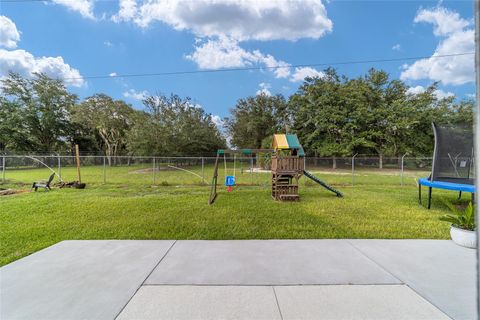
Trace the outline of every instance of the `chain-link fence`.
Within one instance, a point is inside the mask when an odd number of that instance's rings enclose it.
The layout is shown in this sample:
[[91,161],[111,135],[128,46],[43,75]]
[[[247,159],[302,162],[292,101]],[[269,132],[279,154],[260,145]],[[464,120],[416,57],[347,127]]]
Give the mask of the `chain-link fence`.
[[[206,185],[210,184],[213,174],[216,157],[153,157],[121,156],[113,157],[84,155],[80,156],[81,169],[79,177],[76,166],[76,160],[74,156],[55,155],[0,155],[0,183],[29,184],[40,179],[47,179],[53,172],[57,176],[56,181],[80,181],[92,184],[149,185]],[[355,155],[351,157],[308,157],[304,158],[306,170],[321,177],[329,183],[340,185],[383,184],[397,185],[412,184],[419,177],[428,175],[431,168],[431,157],[376,157],[361,155]],[[260,156],[255,157],[239,157],[235,155],[219,157],[218,170],[220,179],[226,175],[234,175],[238,185],[269,185],[270,179],[269,162]],[[311,183],[307,179],[303,179],[305,185]]]

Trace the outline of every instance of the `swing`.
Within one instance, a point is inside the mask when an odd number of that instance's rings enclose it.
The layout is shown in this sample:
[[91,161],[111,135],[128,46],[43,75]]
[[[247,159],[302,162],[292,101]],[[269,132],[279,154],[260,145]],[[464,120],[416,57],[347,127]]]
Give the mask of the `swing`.
[[225,185],[227,188],[227,192],[232,192],[235,185],[235,179],[236,161],[236,156],[234,153],[234,162],[233,175],[227,175],[227,167],[226,158],[225,154],[224,154],[225,180]]

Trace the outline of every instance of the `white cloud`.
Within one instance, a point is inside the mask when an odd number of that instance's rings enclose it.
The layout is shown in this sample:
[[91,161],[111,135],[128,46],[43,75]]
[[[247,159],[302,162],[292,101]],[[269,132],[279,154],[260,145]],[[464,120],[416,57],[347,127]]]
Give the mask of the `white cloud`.
[[455,94],[451,92],[446,92],[442,90],[438,89],[433,93],[436,95],[437,99],[442,99],[455,96]]
[[311,38],[318,39],[332,30],[333,23],[327,16],[327,12],[321,0],[287,1],[268,1],[246,0],[241,1],[223,0],[200,0],[194,1],[188,0],[168,1],[152,0],[143,2],[137,5],[137,1],[131,0],[120,0],[120,11],[111,18],[115,21],[131,21],[144,28],[156,21],[164,23],[178,30],[189,30],[199,37],[226,36],[239,40],[259,40],[263,41],[283,39],[288,40],[296,40],[302,38]]
[[292,75],[290,79],[291,82],[298,82],[302,81],[307,77],[323,77],[324,73],[313,68],[309,67],[301,67],[299,68],[295,68],[295,70]]
[[80,13],[82,17],[91,19],[95,19],[93,12],[94,4],[94,0],[51,0],[52,3],[58,4],[64,6],[70,10],[73,11]]
[[146,98],[149,94],[148,92],[144,90],[145,91],[138,92],[133,89],[129,89],[128,91],[123,92],[123,96],[126,98],[128,98],[136,100],[140,100],[140,101]]
[[[454,93],[450,92],[446,92],[440,89],[436,89],[434,92],[434,96],[435,95],[437,99],[442,99],[450,97],[455,96]],[[412,95],[420,94],[426,91],[426,90],[427,89],[422,86],[418,85],[418,86],[408,88],[407,90],[407,94],[414,94]]]
[[418,85],[418,86],[408,88],[407,90],[407,94],[420,94],[424,92],[425,92],[425,88],[422,86]]
[[[239,1],[227,0],[179,0],[175,1],[145,0],[120,0],[118,12],[110,18],[115,22],[132,22],[141,27],[147,27],[156,22],[160,22],[180,31],[189,31],[196,36],[193,52],[184,57],[189,60],[195,62],[200,69],[240,68],[252,66],[265,68],[271,71],[276,78],[287,78],[291,77],[290,64],[258,50],[247,50],[239,46],[241,42],[249,40],[269,41],[274,40],[289,40],[293,41],[303,38],[310,38],[317,39],[332,31],[333,23],[327,16],[327,12],[321,0],[303,0],[268,1],[246,0]],[[295,80],[308,70],[299,70],[295,75]],[[315,69],[309,68],[310,75],[319,74]]]
[[392,46],[392,50],[397,51],[401,50],[401,45],[399,44],[394,44],[396,45]]
[[111,77],[116,77],[117,75],[117,73],[115,72],[113,72],[108,75]]
[[124,21],[129,21],[133,19],[137,14],[137,9],[136,0],[120,0],[119,5],[120,8],[118,13],[111,18],[112,20],[113,21],[118,23]]
[[212,115],[212,121],[217,127],[222,128],[224,123],[223,119],[218,115]]
[[272,94],[269,89],[271,88],[271,85],[268,83],[263,82],[259,84],[260,89],[258,91],[257,89],[256,95],[262,95],[262,94],[267,96],[271,96]]
[[34,72],[43,73],[53,78],[58,78],[64,80],[66,84],[71,86],[80,87],[84,84],[84,80],[78,70],[65,63],[62,57],[35,57],[30,53],[21,49],[9,51],[8,50],[0,49],[0,77],[5,76],[10,71],[15,72],[27,77],[31,77]]
[[20,33],[17,29],[15,24],[12,20],[5,16],[0,16],[0,45],[9,49],[13,49],[17,47],[17,42],[20,41]]
[[[10,72],[14,72],[26,77],[30,77],[35,73],[43,73],[50,77],[64,80],[67,85],[72,86],[81,87],[85,83],[79,71],[65,62],[61,56],[53,57],[36,57],[32,54],[22,49],[10,50],[0,49],[0,78],[4,77]],[[16,48],[16,44],[20,39],[20,33],[17,29],[13,21],[4,16],[0,16],[0,45],[4,46],[9,49]]]
[[254,53],[258,58],[260,63],[263,63],[274,73],[276,78],[286,78],[290,76],[290,64],[286,62],[280,60],[276,60],[271,54],[264,55],[259,52],[261,51],[255,50]]
[[416,16],[414,20],[415,23],[425,22],[426,23],[430,23],[434,25],[434,35],[439,36],[444,36],[458,32],[469,26],[471,23],[463,18],[456,12],[451,11],[446,8],[438,6],[438,7],[430,9],[423,9],[418,11]]
[[185,57],[196,63],[200,69],[210,69],[235,68],[253,66],[264,66],[271,69],[277,78],[285,78],[290,75],[289,64],[283,61],[279,61],[269,54],[262,54],[259,50],[247,51],[239,46],[238,41],[225,37],[221,37],[217,39],[209,39],[205,42],[198,42],[195,46],[195,51]]
[[264,54],[258,50],[248,51],[240,47],[238,41],[225,37],[221,37],[217,39],[209,39],[203,42],[201,41],[196,43],[194,52],[186,56],[187,59],[195,62],[200,69],[215,69],[230,68],[257,67],[264,67],[273,73],[276,78],[290,78],[289,80],[293,82],[303,81],[305,77],[322,77],[324,73],[310,67],[302,67],[296,68],[292,73],[290,64],[282,60],[278,60],[270,54]]
[[454,12],[442,7],[438,7],[431,9],[424,9],[418,12],[414,22],[426,22],[434,25],[434,34],[441,39],[431,58],[423,59],[419,60],[410,65],[404,65],[400,78],[403,80],[411,80],[428,79],[441,82],[445,84],[460,85],[474,81],[474,55],[466,55],[438,58],[433,57],[437,55],[448,55],[458,53],[466,53],[475,51],[474,38],[474,32],[473,28],[466,28],[471,26],[470,22],[460,17],[458,13]]
[[237,41],[224,37],[222,37],[216,41],[211,39],[205,42],[199,42],[194,46],[195,50],[192,54],[186,56],[186,58],[196,63],[200,69],[216,69],[225,68],[244,67],[253,63],[256,59],[253,54],[239,47]]
[[107,40],[105,42],[104,40],[104,45],[107,47],[112,47],[113,45],[113,43]]

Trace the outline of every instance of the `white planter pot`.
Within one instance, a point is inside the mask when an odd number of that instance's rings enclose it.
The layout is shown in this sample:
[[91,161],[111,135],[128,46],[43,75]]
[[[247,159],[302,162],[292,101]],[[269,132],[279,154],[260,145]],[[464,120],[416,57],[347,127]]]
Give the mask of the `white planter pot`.
[[476,248],[477,241],[476,232],[477,231],[472,231],[458,228],[453,226],[451,226],[450,233],[452,239],[456,244],[469,248]]

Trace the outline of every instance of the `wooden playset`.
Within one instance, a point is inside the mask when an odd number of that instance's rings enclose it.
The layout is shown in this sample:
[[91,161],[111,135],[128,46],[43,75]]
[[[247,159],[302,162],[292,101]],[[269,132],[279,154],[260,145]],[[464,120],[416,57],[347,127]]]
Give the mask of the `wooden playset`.
[[271,159],[272,189],[271,194],[273,199],[280,201],[299,201],[299,179],[304,175],[340,197],[343,197],[342,193],[328,185],[310,173],[305,170],[305,154],[303,148],[295,134],[275,134],[272,143],[272,149],[241,149],[237,150],[233,149],[222,149],[218,150],[214,168],[214,171],[209,199],[209,204],[213,204],[217,196],[218,168],[221,156],[223,157],[225,168],[225,185],[230,193],[235,185],[235,176],[227,175],[226,154],[240,154],[247,157],[252,157],[257,154],[262,153],[271,153]]

